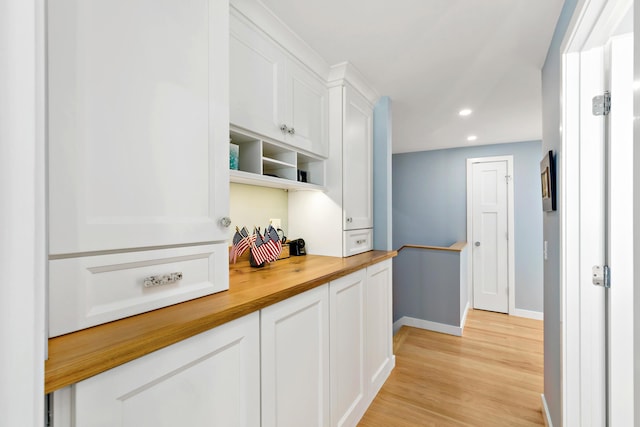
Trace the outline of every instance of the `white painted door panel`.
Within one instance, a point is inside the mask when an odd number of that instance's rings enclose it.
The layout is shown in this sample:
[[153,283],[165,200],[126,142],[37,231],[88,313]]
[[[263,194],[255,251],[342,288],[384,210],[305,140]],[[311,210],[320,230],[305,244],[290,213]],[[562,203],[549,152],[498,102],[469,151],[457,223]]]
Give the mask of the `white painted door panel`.
[[230,16],[230,119],[232,124],[278,140],[284,140],[285,134],[280,130],[280,126],[286,122],[285,67],[286,58],[282,50],[258,30],[252,27],[233,12]]
[[373,227],[373,204],[372,183],[373,179],[372,156],[373,143],[372,136],[373,110],[365,99],[349,86],[344,86],[344,95],[343,140],[343,207],[344,215],[343,224],[344,230],[350,230]]
[[56,426],[99,427],[143,427],[206,426],[210,425],[254,427],[260,424],[259,313],[249,315],[73,385],[70,390],[55,392],[54,401],[58,398],[64,401],[55,403],[59,411],[53,416],[67,422],[76,421],[69,424],[55,423]]
[[394,365],[393,352],[392,309],[392,260],[387,260],[367,267],[366,290],[365,296],[366,328],[365,350],[367,388],[369,395],[369,402],[374,398],[386,380]]
[[508,300],[508,260],[507,245],[508,241],[507,212],[507,168],[506,161],[474,163],[473,168],[473,270],[474,308],[507,313],[509,309]]
[[329,328],[328,285],[323,285],[261,310],[262,390],[262,427],[274,427],[325,426],[330,424],[329,369]]
[[296,131],[286,137],[287,142],[296,147],[326,157],[328,156],[328,91],[325,83],[316,78],[308,71],[290,60],[287,64],[287,74],[286,81],[288,108],[286,123]]
[[366,270],[364,269],[331,282],[329,286],[330,330],[331,401],[331,426],[355,426],[366,408],[365,354],[364,342],[365,336],[365,288]]
[[50,253],[59,254],[225,240],[228,233],[217,221],[228,212],[228,109],[227,104],[228,4],[219,0],[167,1],[159,3],[152,0],[60,0],[48,4],[48,86],[50,234]]

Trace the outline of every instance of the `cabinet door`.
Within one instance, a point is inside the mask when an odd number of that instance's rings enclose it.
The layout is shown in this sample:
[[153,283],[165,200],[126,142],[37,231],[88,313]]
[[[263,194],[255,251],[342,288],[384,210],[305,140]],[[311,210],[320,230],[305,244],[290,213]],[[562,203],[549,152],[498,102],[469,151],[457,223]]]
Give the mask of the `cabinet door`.
[[48,98],[50,253],[60,254],[226,240],[228,232],[218,221],[228,213],[228,3],[220,0],[171,0],[160,2],[149,0],[60,0],[48,3]]
[[279,140],[284,140],[285,134],[280,130],[280,126],[286,122],[285,101],[285,56],[281,49],[263,33],[251,26],[234,12],[230,17],[230,120],[233,125]]
[[143,427],[208,426],[212,425],[253,427],[260,425],[259,316],[256,312],[98,375],[74,385],[70,389],[57,392],[54,396],[55,418],[55,426],[104,427],[128,426]]
[[330,421],[329,390],[329,351],[328,286],[324,285],[261,310],[262,390],[262,427],[273,427],[328,426]]
[[365,322],[364,299],[366,270],[364,269],[331,282],[329,287],[330,309],[330,351],[331,381],[331,426],[355,426],[366,409],[366,401],[364,347]]
[[372,130],[373,110],[364,97],[347,85],[344,89],[343,149],[343,209],[344,215],[343,222],[344,230],[368,228],[373,227],[372,164]]
[[293,133],[287,134],[286,141],[293,146],[324,157],[328,157],[328,90],[325,84],[306,70],[292,61],[288,61],[287,66],[286,84],[287,92],[287,117],[285,122],[289,128],[293,128]]
[[372,400],[386,380],[394,365],[392,337],[392,260],[386,260],[367,268],[366,289],[365,299],[366,303],[366,336],[365,343],[367,388],[369,392],[369,399]]

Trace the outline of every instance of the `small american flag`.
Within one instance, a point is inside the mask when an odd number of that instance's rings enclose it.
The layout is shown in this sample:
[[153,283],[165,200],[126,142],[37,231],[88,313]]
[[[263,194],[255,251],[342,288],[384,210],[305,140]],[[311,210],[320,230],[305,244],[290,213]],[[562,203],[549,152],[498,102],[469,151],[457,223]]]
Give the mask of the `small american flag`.
[[265,262],[269,261],[269,254],[266,247],[265,247],[263,238],[260,233],[259,229],[255,228],[254,233],[252,237],[251,252],[251,256],[253,256],[255,263],[259,265]]
[[270,261],[274,261],[278,259],[282,249],[282,245],[276,229],[270,225],[267,229],[265,233],[265,237],[264,244],[268,252],[270,257]]
[[237,230],[233,238],[233,244],[232,248],[230,252],[230,262],[235,263],[238,257],[242,255],[251,245],[251,239],[247,230],[245,226],[241,230],[235,229]]

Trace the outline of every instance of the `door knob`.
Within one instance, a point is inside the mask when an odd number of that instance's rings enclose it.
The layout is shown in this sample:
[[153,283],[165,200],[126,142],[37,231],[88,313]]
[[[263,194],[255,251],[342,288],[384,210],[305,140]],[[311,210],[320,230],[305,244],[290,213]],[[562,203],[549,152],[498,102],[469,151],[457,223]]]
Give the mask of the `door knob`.
[[231,219],[228,217],[222,217],[219,221],[220,225],[226,228],[227,226],[228,228],[231,224]]
[[476,247],[479,247],[480,246],[480,242],[478,241],[476,241],[475,244]]

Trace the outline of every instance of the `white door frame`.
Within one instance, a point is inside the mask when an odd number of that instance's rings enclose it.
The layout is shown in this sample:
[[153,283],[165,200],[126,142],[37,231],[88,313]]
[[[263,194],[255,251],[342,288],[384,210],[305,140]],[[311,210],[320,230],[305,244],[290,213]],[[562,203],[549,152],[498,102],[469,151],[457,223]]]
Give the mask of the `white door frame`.
[[[593,381],[600,381],[597,370],[600,360],[593,361],[591,356],[602,351],[598,343],[594,343],[584,331],[591,332],[590,320],[593,314],[590,310],[594,295],[577,286],[568,285],[581,282],[580,261],[580,221],[590,220],[594,214],[580,211],[580,132],[581,128],[580,113],[580,51],[606,44],[612,29],[618,24],[634,0],[579,0],[561,47],[562,73],[560,99],[562,122],[562,143],[559,173],[560,247],[560,282],[562,333],[562,411],[563,425],[595,425],[600,422],[598,414],[592,413],[597,404],[592,404],[594,399],[601,402],[604,396],[592,394],[599,388],[598,384],[592,385]],[[633,366],[627,374],[633,375]]]
[[46,270],[46,238],[45,199],[46,181],[45,158],[45,27],[44,23],[45,7],[44,1],[7,0],[0,7],[0,53],[0,123],[0,236],[0,269],[3,273],[3,283],[0,287],[0,339],[4,349],[0,355],[0,411],[5,425],[42,426],[44,419],[44,362],[46,350],[45,314]]
[[[509,306],[508,313],[511,315],[520,315],[522,317],[531,317],[530,313],[524,311],[519,314],[515,307],[515,253],[514,248],[515,244],[514,221],[514,189],[513,156],[511,155],[504,156],[473,158],[467,159],[467,187],[467,241],[473,250],[473,185],[473,176],[472,169],[474,163],[481,163],[502,161],[506,161],[507,165],[507,174],[512,178],[508,181],[507,192],[507,223],[508,241],[507,245],[508,251],[508,290]],[[473,307],[473,257],[471,253],[467,258],[468,262],[467,269],[469,302]]]

